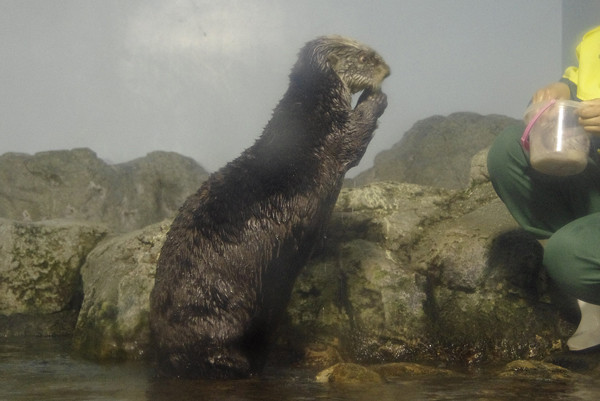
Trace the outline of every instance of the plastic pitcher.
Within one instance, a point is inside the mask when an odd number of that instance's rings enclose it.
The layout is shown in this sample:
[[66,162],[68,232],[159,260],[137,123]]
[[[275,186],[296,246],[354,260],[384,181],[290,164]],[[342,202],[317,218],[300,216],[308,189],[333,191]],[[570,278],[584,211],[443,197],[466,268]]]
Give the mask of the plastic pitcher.
[[590,142],[590,136],[578,122],[578,117],[575,112],[580,105],[579,102],[567,100],[551,100],[550,102],[533,104],[525,111],[525,121],[529,120],[521,141],[524,148],[529,151],[530,163],[535,170],[549,175],[560,176],[567,176],[577,174],[583,171],[587,165]]

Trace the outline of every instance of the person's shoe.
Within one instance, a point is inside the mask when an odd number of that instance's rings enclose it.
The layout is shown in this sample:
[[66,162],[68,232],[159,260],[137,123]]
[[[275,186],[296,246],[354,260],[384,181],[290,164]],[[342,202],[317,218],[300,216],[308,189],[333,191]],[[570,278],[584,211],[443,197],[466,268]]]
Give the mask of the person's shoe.
[[580,300],[577,301],[581,312],[581,320],[578,327],[572,337],[567,341],[567,345],[570,351],[589,351],[594,349],[600,345],[600,305],[591,304]]

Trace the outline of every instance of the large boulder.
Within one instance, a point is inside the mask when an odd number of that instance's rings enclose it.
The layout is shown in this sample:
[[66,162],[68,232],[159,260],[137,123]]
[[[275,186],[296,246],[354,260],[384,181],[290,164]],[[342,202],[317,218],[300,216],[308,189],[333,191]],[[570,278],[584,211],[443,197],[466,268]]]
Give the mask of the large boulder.
[[381,152],[376,156],[373,167],[360,174],[348,183],[349,186],[360,186],[370,182],[388,180],[453,189],[467,188],[469,184],[469,168],[472,157],[483,149],[489,147],[496,136],[506,127],[518,123],[515,119],[500,115],[483,115],[466,112],[460,112],[445,116],[433,116],[419,121],[403,135],[401,140],[391,148]]
[[96,224],[59,220],[55,220],[35,223],[29,223],[0,219],[0,336],[19,335],[45,335],[68,334],[73,331],[74,321],[81,303],[82,293],[80,275],[80,270],[88,254],[107,233],[107,228]]
[[149,297],[154,284],[154,277],[159,253],[170,225],[170,219],[136,231],[107,239],[98,245],[89,255],[81,272],[85,297],[82,305],[74,335],[74,347],[83,355],[92,359],[137,359],[145,356],[149,342]]
[[66,150],[42,152],[32,155],[7,153],[0,156],[0,211],[0,217],[23,221],[36,221],[60,218],[104,223],[113,230],[125,232],[137,229],[173,216],[186,198],[208,177],[208,173],[193,160],[171,152],[153,152],[144,157],[126,163],[111,165],[98,158],[95,153],[88,149]]
[[[474,184],[466,191],[455,191],[410,184],[381,182],[341,191],[324,245],[302,272],[294,288],[287,318],[281,327],[277,350],[292,355],[329,349],[342,360],[360,362],[390,362],[432,359],[470,363],[547,356],[551,351],[563,346],[563,340],[573,328],[550,302],[541,273],[541,249],[537,241],[525,236],[518,241],[494,241],[517,226],[496,196],[488,181]],[[76,346],[83,354],[97,358],[138,358],[148,350],[148,298],[152,285],[155,261],[169,224],[165,223],[105,241],[92,252],[83,271],[85,298],[76,331]],[[519,252],[511,251],[511,244],[521,244]]]
[[[572,327],[550,303],[541,270],[542,249],[538,242],[519,231],[513,231],[516,225],[487,182],[457,192],[399,183],[376,183],[342,192],[333,218],[326,248],[301,274],[295,287],[289,309],[289,319],[282,329],[282,344],[301,352],[318,344],[335,344],[343,356],[351,361],[372,362],[407,360],[443,359],[468,363],[546,356],[560,346]],[[522,236],[516,241],[493,242],[494,238],[513,235]],[[518,254],[511,249],[512,245],[520,247]]]
[[427,225],[444,217],[447,213],[442,207],[452,195],[449,191],[410,184],[382,182],[360,188],[346,189],[341,192],[328,232],[326,247],[302,272],[294,288],[288,313],[290,321],[282,328],[285,341],[301,348],[312,343],[342,343],[340,350],[343,356],[352,360],[366,359],[367,345],[382,339],[395,337],[417,346],[425,346],[428,320],[424,306],[427,301],[427,288],[424,274],[410,265],[410,252],[422,236]]

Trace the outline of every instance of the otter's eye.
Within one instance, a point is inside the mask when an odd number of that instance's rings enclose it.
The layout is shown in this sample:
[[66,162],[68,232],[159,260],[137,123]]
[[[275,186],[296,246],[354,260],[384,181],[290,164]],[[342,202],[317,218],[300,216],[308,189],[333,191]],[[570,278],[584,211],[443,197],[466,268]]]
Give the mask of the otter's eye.
[[367,61],[367,57],[363,55],[364,56],[361,56],[360,55],[359,60],[361,63],[365,63]]

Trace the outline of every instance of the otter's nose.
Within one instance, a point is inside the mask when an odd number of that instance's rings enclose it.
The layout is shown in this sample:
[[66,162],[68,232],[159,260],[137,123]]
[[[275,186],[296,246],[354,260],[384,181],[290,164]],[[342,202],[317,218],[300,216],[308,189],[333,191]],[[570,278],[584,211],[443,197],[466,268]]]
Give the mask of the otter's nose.
[[384,74],[384,78],[387,78],[391,73],[390,67],[385,63],[384,62],[381,66],[382,72]]
[[385,62],[381,62],[377,67],[377,75],[381,77],[381,80],[385,79],[387,77],[391,74],[390,68]]

